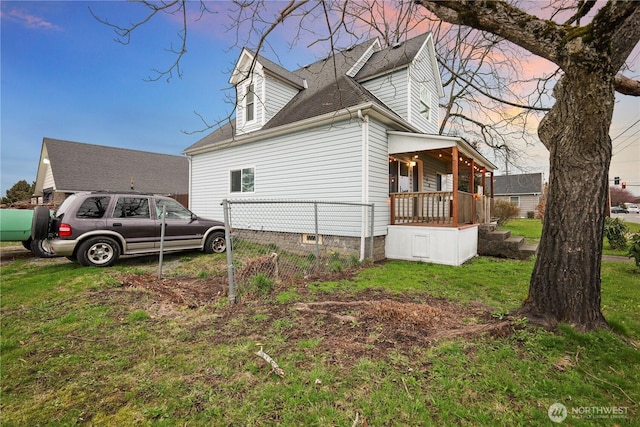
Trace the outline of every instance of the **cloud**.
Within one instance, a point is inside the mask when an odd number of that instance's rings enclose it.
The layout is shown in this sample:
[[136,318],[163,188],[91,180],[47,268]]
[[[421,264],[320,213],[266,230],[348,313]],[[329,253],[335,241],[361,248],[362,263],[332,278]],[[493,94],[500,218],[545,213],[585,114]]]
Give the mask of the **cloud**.
[[38,29],[59,31],[63,30],[63,28],[53,23],[48,21],[41,17],[27,12],[20,9],[14,8],[7,10],[3,10],[0,12],[2,20],[8,20],[22,25],[25,27],[32,29]]

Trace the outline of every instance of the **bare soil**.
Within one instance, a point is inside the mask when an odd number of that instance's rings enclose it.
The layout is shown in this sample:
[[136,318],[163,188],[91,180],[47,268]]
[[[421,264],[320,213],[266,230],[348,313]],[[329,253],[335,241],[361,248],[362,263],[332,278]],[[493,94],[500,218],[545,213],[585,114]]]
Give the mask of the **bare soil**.
[[[315,351],[325,354],[334,362],[349,367],[362,356],[374,358],[393,349],[406,352],[432,345],[438,340],[455,337],[472,337],[480,335],[506,336],[519,327],[507,317],[499,319],[492,316],[492,308],[476,303],[463,305],[424,294],[393,294],[371,289],[355,293],[342,291],[327,293],[309,291],[304,283],[294,285],[299,296],[294,303],[277,303],[273,297],[284,289],[274,289],[270,295],[243,295],[236,304],[221,303],[228,291],[226,276],[201,279],[178,277],[160,279],[154,274],[124,275],[117,278],[125,289],[144,292],[146,296],[147,311],[154,317],[172,316],[190,309],[215,312],[215,316],[209,316],[206,325],[196,326],[218,331],[212,339],[223,343],[231,337],[246,337],[258,341],[269,338],[264,336],[276,320],[290,321],[285,335],[288,342],[311,340],[320,341]],[[256,325],[251,321],[258,315],[269,319],[271,323]],[[243,319],[242,328],[230,319]]]

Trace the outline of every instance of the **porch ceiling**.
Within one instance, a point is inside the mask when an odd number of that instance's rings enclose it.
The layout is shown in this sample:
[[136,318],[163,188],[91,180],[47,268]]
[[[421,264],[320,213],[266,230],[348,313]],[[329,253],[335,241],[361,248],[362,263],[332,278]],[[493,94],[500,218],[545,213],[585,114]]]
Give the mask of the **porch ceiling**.
[[466,142],[458,138],[436,135],[419,134],[406,132],[392,131],[388,131],[388,145],[389,155],[403,153],[417,152],[438,150],[457,147],[459,151],[467,157],[474,160],[479,167],[483,167],[490,171],[497,169],[497,167]]

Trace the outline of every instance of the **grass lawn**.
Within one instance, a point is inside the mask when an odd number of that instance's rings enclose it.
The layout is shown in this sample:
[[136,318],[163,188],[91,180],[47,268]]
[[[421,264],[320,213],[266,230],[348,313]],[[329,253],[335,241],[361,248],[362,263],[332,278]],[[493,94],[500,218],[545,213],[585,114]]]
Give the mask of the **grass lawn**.
[[[501,228],[510,230],[513,236],[521,236],[525,237],[525,241],[529,243],[538,243],[542,232],[542,222],[538,219],[525,219],[519,218],[510,220],[507,224],[501,227]],[[610,247],[608,240],[604,237],[603,242],[603,254],[608,255],[627,256],[627,250],[617,250]],[[630,233],[636,233],[640,232],[640,224],[625,221]]]
[[[640,275],[631,262],[602,262],[602,309],[614,330],[582,334],[563,324],[554,332],[535,328],[507,314],[525,298],[533,262],[477,258],[460,267],[393,261],[369,267],[351,276],[294,285],[278,285],[259,294],[245,294],[237,305],[228,305],[223,295],[191,299],[196,285],[211,288],[225,273],[225,255],[186,254],[166,256],[165,279],[154,284],[173,283],[161,293],[135,283],[153,282],[158,267],[153,258],[132,258],[106,269],[83,268],[64,259],[22,259],[1,263],[1,402],[3,426],[132,425],[175,426],[353,426],[441,426],[552,425],[547,412],[553,403],[563,403],[568,411],[566,426],[610,425],[629,426],[640,425]],[[262,347],[286,373],[282,378],[271,371],[270,365],[255,354]],[[584,412],[599,408],[595,418]],[[616,410],[616,418],[601,413]],[[446,328],[448,335],[437,335]]]

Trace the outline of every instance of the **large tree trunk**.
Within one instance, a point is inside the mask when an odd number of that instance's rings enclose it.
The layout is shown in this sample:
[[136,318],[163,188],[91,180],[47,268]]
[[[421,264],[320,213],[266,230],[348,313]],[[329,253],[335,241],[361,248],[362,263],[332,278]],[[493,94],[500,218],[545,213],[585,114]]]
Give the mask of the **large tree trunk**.
[[581,70],[568,71],[553,91],[557,102],[541,123],[539,129],[540,138],[550,151],[550,172],[549,191],[544,220],[544,226],[527,297],[520,312],[546,325],[554,325],[558,322],[568,322],[583,331],[608,326],[600,310],[600,276],[604,221],[606,212],[608,185],[608,174],[612,151],[609,130],[614,104],[613,75],[584,67]]

